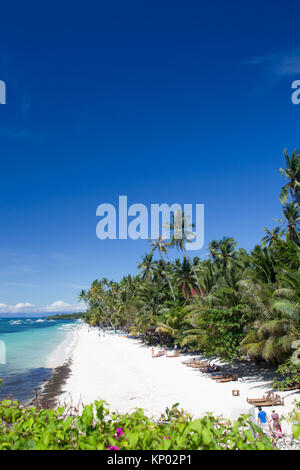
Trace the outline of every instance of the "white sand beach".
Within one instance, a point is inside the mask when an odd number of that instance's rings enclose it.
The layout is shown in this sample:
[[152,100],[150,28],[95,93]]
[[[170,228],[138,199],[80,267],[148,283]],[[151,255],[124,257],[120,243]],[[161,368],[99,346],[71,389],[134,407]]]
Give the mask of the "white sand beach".
[[[259,368],[257,374],[244,375],[237,382],[217,383],[207,375],[186,366],[181,362],[190,356],[182,356],[175,358],[160,357],[153,359],[151,355],[151,348],[147,347],[137,340],[125,338],[119,334],[107,334],[99,336],[98,330],[81,325],[76,332],[77,340],[71,355],[72,363],[70,376],[63,387],[65,391],[60,397],[60,402],[76,405],[80,403],[88,404],[97,399],[102,399],[108,402],[111,409],[120,412],[127,412],[132,411],[137,407],[142,407],[148,416],[158,417],[165,409],[176,403],[195,417],[199,417],[207,412],[212,412],[232,419],[242,413],[246,413],[254,409],[246,401],[247,397],[260,397],[270,388],[269,381],[261,379],[262,373]],[[299,398],[299,393],[284,392],[279,394],[285,398],[285,406],[276,407],[277,412],[281,415],[292,411],[294,398]],[[239,397],[232,396],[232,389],[237,389],[241,392]],[[266,408],[267,413],[271,414],[271,408]]]

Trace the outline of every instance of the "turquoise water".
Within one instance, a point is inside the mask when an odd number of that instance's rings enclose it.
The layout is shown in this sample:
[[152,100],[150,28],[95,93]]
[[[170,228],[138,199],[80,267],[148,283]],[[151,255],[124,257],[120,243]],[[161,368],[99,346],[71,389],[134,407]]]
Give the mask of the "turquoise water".
[[77,325],[78,321],[74,320],[47,320],[44,318],[14,318],[12,319],[0,318],[0,376],[3,380],[0,390],[0,400],[12,394],[13,398],[23,402],[33,397],[35,388],[39,387],[44,381],[49,379],[51,375],[52,369],[47,366],[49,356],[64,339],[69,331]]

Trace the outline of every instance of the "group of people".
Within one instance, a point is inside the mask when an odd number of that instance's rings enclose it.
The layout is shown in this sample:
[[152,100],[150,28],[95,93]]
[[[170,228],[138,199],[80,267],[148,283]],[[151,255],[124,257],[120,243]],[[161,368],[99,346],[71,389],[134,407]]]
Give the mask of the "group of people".
[[260,406],[258,409],[258,418],[257,423],[266,434],[271,433],[275,436],[273,437],[281,438],[282,436],[282,430],[280,422],[278,413],[275,412],[275,410],[272,410],[271,418],[268,418],[267,414],[265,411],[264,412]]
[[175,345],[173,351],[173,355],[168,355],[168,350],[166,346],[164,346],[163,350],[158,351],[158,353],[155,353],[155,350],[153,346],[151,349],[152,358],[153,357],[157,357],[165,355],[165,356],[170,357],[176,356],[180,354],[177,345]]

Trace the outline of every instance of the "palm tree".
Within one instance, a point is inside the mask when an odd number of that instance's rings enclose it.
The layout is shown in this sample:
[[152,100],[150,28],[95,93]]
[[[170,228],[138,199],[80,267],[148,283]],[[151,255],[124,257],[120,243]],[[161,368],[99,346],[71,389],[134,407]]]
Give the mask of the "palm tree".
[[202,297],[202,290],[200,286],[199,281],[194,265],[187,252],[186,247],[186,243],[191,243],[195,237],[194,233],[188,229],[195,227],[195,224],[188,222],[188,218],[180,211],[176,211],[176,213],[172,215],[172,220],[168,227],[173,231],[173,234],[170,242],[170,246],[174,246],[179,250],[184,250],[185,255],[189,262],[193,272],[198,290],[199,293]]
[[199,276],[199,281],[203,290],[207,296],[213,288],[217,283],[220,278],[220,274],[216,269],[215,263],[214,263],[210,260],[204,260],[198,268]]
[[155,331],[160,334],[165,334],[169,335],[173,339],[175,339],[182,329],[185,321],[185,316],[186,314],[183,308],[177,308],[171,311],[166,308],[163,317],[163,321],[160,322],[159,321]]
[[280,168],[280,171],[283,176],[290,180],[282,189],[280,195],[280,200],[283,205],[287,203],[290,193],[293,201],[299,205],[300,205],[300,153],[294,150],[290,158],[285,148],[284,154],[286,162],[286,169]]
[[237,243],[232,237],[223,237],[223,239],[219,241],[213,240],[209,245],[209,251],[212,258],[215,262],[217,266],[221,271],[224,274],[227,267],[238,262],[237,258],[240,251],[236,249]]
[[174,292],[167,270],[162,254],[163,253],[167,255],[167,251],[168,243],[165,242],[162,236],[159,236],[156,241],[151,239],[149,241],[150,245],[153,247],[151,251],[151,256],[155,252],[153,251],[158,250],[160,257],[165,269],[165,273],[172,295],[174,302],[176,299],[174,293]]
[[255,322],[241,344],[241,350],[246,352],[251,357],[259,359],[261,357],[267,361],[277,364],[287,358],[292,349],[291,347],[292,343],[296,338],[294,328],[297,324],[299,328],[300,310],[300,305],[294,305],[293,308],[282,301],[274,301],[273,305],[274,313],[274,317],[267,321],[259,321]]
[[284,229],[279,228],[281,227],[276,226],[272,230],[266,229],[268,228],[264,227],[265,235],[262,239],[262,245],[264,246],[268,245],[269,249],[270,248],[276,244],[281,238],[284,232]]
[[100,310],[104,320],[107,323],[113,328],[114,328],[114,326],[111,320],[106,297],[104,287],[107,286],[108,282],[106,278],[105,278],[101,281],[96,280],[92,282],[92,284],[89,293],[91,300]]
[[84,289],[82,289],[78,296],[79,301],[84,302],[87,306],[88,302],[88,292]]
[[138,265],[138,269],[142,270],[141,271],[140,275],[141,279],[146,280],[144,279],[150,280],[152,279],[154,270],[153,253],[152,251],[150,254],[145,254],[143,258],[141,263]]
[[291,202],[284,207],[283,210],[284,215],[287,221],[286,234],[287,240],[294,241],[295,243],[299,243],[300,239],[299,233],[300,215],[300,208],[298,204],[294,202]]
[[286,221],[280,219],[277,221],[284,225],[284,231],[286,231],[286,240],[296,242],[294,243],[299,244],[300,240],[299,225],[300,227],[300,206],[295,202],[290,202],[283,207],[283,213],[285,217]]
[[189,296],[193,296],[193,293],[197,286],[197,282],[192,272],[190,263],[185,256],[182,262],[178,259],[175,260],[175,276],[178,281],[178,285],[182,288],[184,294]]
[[259,245],[256,245],[250,254],[250,258],[251,266],[245,270],[245,276],[265,283],[275,283],[277,278],[276,261],[276,257],[273,251],[266,247],[263,247]]

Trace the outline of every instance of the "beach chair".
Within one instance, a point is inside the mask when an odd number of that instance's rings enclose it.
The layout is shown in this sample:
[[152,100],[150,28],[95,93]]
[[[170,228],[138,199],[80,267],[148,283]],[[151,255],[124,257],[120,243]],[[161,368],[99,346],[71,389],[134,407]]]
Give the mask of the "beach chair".
[[198,364],[191,367],[199,370],[204,370],[208,367],[206,366],[208,365]]
[[269,391],[261,398],[247,398],[247,402],[251,404],[264,402],[268,402],[274,400],[275,398],[274,392],[273,391]]
[[294,385],[289,387],[283,388],[285,389],[281,389],[279,390],[283,392],[287,391],[300,390],[300,384],[296,385]]
[[233,381],[237,381],[238,379],[238,377],[236,376],[231,376],[231,377],[220,379],[215,381],[218,383],[225,383]]
[[266,397],[259,399],[249,399],[247,396],[247,402],[251,404],[256,407],[260,406],[262,407],[275,405],[273,406],[283,406],[284,404],[284,399],[279,396],[278,394],[274,396],[274,392],[268,392],[266,396]]
[[209,363],[208,362],[200,361],[194,361],[193,363],[187,364],[188,367],[192,367],[196,368],[203,367],[207,367]]
[[185,365],[190,364],[195,362],[199,362],[200,360],[200,358],[190,358],[190,359],[183,361],[180,362]]
[[218,380],[231,378],[233,377],[233,373],[229,372],[227,373],[223,373],[222,375],[212,376],[210,377],[214,380]]
[[255,407],[263,407],[280,406],[284,406],[284,399],[279,397],[279,399],[273,400],[257,403],[253,403],[251,404]]

